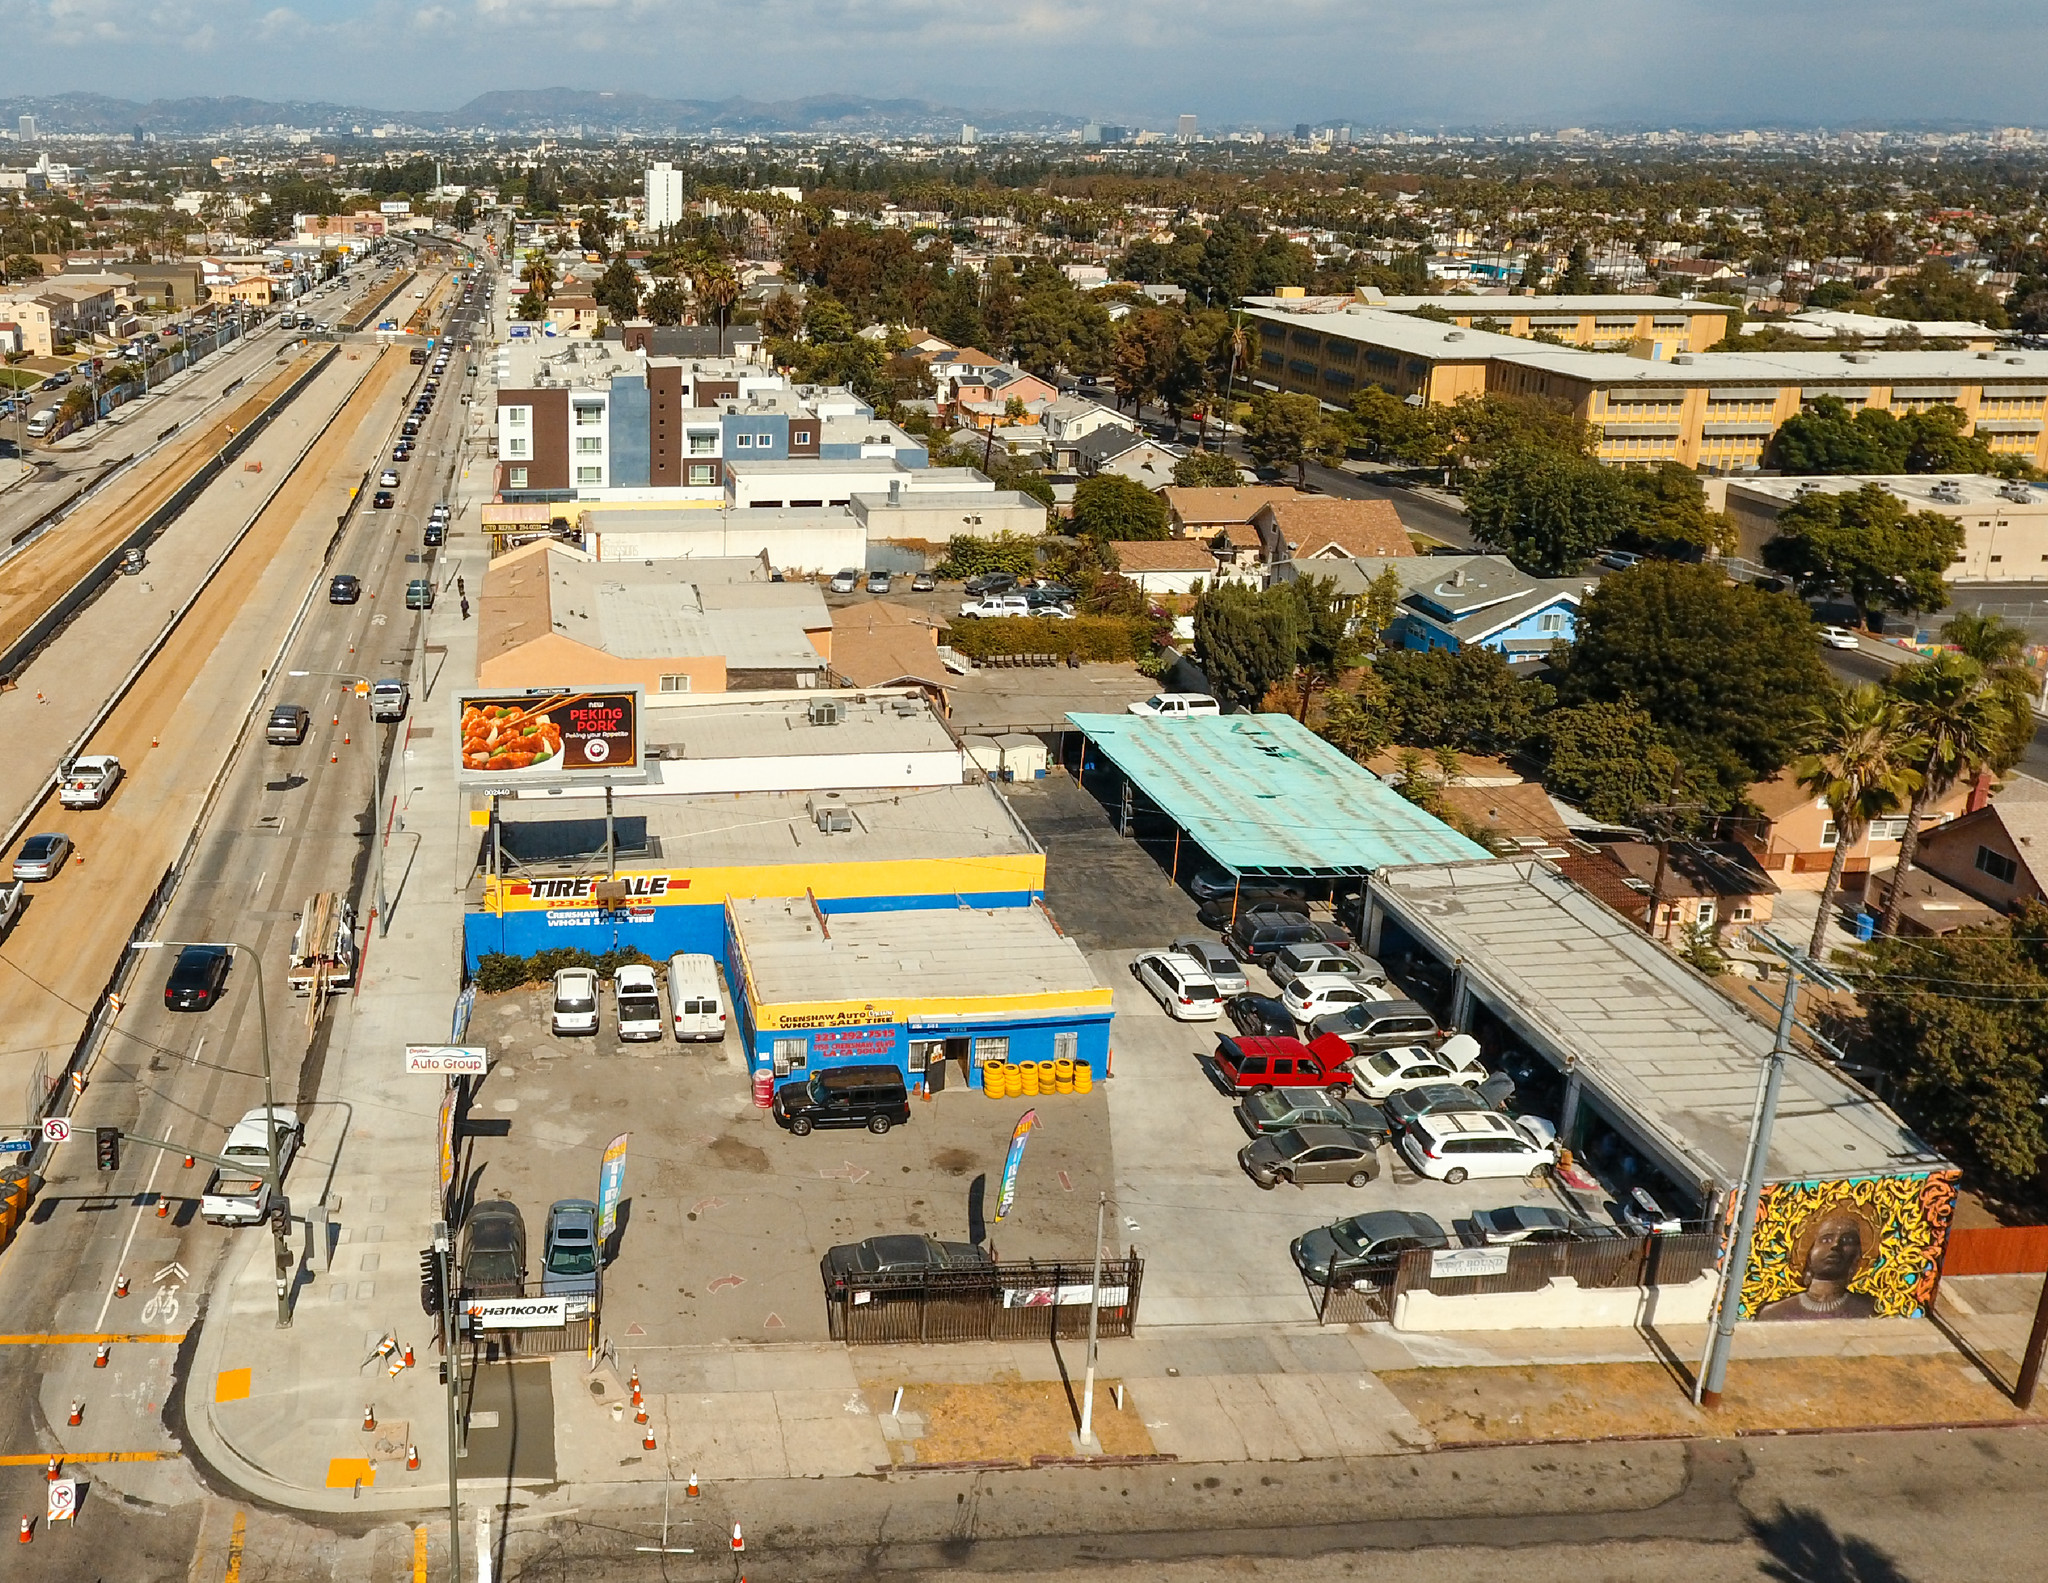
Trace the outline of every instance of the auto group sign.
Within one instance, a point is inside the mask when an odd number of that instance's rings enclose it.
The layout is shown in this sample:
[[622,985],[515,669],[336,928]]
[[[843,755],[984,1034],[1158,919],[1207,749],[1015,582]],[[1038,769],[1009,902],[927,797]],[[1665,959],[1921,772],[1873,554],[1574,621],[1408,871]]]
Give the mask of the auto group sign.
[[463,694],[457,698],[460,776],[464,784],[510,790],[580,780],[644,780],[638,727],[643,694],[636,686],[588,691],[543,689]]

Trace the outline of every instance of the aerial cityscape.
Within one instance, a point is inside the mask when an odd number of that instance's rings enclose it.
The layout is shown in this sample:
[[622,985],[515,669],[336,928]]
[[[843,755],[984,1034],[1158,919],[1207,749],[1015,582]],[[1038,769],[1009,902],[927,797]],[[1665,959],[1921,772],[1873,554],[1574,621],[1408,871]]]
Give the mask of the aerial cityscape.
[[0,910],[0,1519],[11,1579],[216,1583],[934,1579],[1478,1583],[1532,1567],[1599,1582],[1923,1583],[2036,1576],[2048,1439],[2048,668],[2048,150],[2039,19],[1991,4],[1934,22],[1897,10],[1412,13],[628,7],[127,11],[23,0],[0,30]]

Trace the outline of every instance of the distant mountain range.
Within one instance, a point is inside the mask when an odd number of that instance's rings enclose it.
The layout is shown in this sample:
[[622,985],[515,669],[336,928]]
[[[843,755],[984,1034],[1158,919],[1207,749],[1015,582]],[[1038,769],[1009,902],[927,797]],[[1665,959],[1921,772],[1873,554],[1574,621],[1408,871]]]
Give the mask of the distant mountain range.
[[957,135],[962,122],[973,122],[988,131],[1060,132],[1080,128],[1081,119],[1052,113],[961,109],[912,99],[877,100],[855,95],[829,95],[771,102],[735,98],[719,101],[663,99],[643,94],[552,88],[488,92],[453,110],[390,110],[317,101],[268,101],[242,97],[160,99],[142,103],[89,93],[0,97],[0,124],[11,124],[21,115],[35,115],[39,133],[116,135],[135,132],[172,137],[196,137],[279,126],[332,133],[394,124],[433,133],[482,129],[511,133],[563,132],[580,127],[585,135],[729,132],[735,134],[809,133]]

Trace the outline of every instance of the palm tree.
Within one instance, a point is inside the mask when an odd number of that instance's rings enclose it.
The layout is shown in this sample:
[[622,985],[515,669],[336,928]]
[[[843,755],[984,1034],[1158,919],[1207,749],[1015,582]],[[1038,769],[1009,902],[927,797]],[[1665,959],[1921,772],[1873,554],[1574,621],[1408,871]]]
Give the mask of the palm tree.
[[723,335],[726,313],[740,294],[740,283],[730,264],[723,260],[711,259],[703,262],[691,272],[691,279],[694,293],[701,304],[716,314],[719,327],[719,355],[723,357]]
[[2009,699],[2009,731],[1990,760],[1990,769],[2001,772],[2018,763],[2035,733],[2033,706],[2036,690],[2034,675],[2022,661],[2029,642],[2027,631],[1999,617],[1960,612],[1941,628],[1941,639],[1981,665],[1994,687]]
[[1793,775],[1804,791],[1825,801],[1836,829],[1835,848],[1808,951],[1818,956],[1824,944],[1830,914],[1850,848],[1857,843],[1873,818],[1893,812],[1915,794],[1922,780],[1914,765],[1924,744],[1911,733],[1901,701],[1873,683],[1840,690],[1814,711],[1808,722],[1807,749],[1793,765]]
[[[1960,652],[1946,651],[1895,672],[1887,684],[1899,705],[1905,725],[1916,744],[1911,762],[1919,777],[1899,851],[1896,877],[1908,873],[1916,854],[1921,823],[1929,808],[1965,777],[1993,764],[2015,733],[2012,695],[1994,682],[1976,660]],[[1904,893],[1894,878],[1879,926],[1879,934],[1890,937],[1896,929]]]

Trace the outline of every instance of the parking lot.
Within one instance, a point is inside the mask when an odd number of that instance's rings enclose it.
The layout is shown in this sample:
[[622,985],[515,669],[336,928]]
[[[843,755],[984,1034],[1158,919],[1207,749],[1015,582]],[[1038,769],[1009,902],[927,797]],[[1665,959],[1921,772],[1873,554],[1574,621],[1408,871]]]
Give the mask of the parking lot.
[[[614,1135],[631,1132],[617,1254],[605,1277],[606,1333],[632,1347],[827,1339],[818,1261],[829,1246],[887,1232],[924,1231],[948,1241],[988,1236],[1002,1260],[1089,1256],[1099,1193],[1109,1188],[1109,1106],[1104,1084],[1090,1094],[995,1102],[973,1089],[953,1089],[915,1105],[910,1123],[879,1137],[857,1128],[792,1137],[755,1106],[738,1044],[619,1043],[607,988],[596,1038],[555,1038],[548,1031],[547,990],[533,987],[479,1000],[472,1024],[473,1041],[488,1045],[493,1064],[472,1108],[472,1121],[507,1123],[506,1136],[475,1138],[469,1163],[476,1199],[509,1198],[521,1208],[527,1229],[531,1278],[537,1280],[548,1205],[564,1197],[596,1198],[600,1157]],[[993,1224],[997,1182],[1011,1131],[1026,1106],[1039,1113],[1010,1215]]]

